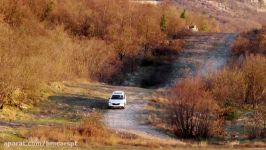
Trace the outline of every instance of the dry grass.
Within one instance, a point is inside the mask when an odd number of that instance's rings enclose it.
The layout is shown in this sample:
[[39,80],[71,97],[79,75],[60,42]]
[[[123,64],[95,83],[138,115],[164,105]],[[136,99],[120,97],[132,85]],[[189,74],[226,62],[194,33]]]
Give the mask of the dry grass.
[[141,137],[134,134],[128,133],[118,132],[120,133],[114,133],[102,124],[99,117],[99,114],[91,114],[91,116],[85,119],[81,123],[73,124],[68,124],[61,126],[44,126],[34,127],[31,129],[19,129],[19,136],[31,141],[33,140],[38,141],[64,142],[75,141],[78,143],[78,146],[86,146],[91,145],[97,146],[101,145],[101,146],[105,145],[110,146],[127,146],[156,148],[163,147],[183,146],[186,145],[182,142],[174,140],[161,140],[160,138],[152,137],[145,137],[145,135],[141,136]]
[[91,114],[89,118],[84,119],[81,123],[73,124],[68,124],[61,126],[47,126],[33,127],[32,129],[28,130],[29,129],[20,131],[20,134],[28,139],[32,139],[42,141],[55,141],[53,142],[62,141],[75,141],[79,143],[80,144],[91,144],[98,145],[96,144],[107,145],[112,145],[117,143],[117,141],[115,141],[119,138],[108,129],[100,122],[100,117],[102,117],[98,114]]

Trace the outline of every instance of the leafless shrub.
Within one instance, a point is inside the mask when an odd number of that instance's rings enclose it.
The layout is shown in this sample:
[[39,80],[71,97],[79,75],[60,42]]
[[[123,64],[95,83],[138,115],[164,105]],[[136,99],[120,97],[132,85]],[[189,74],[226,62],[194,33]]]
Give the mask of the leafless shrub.
[[218,119],[218,115],[219,107],[213,99],[210,93],[204,87],[203,82],[199,79],[184,79],[177,84],[169,93],[167,97],[169,101],[168,108],[167,106],[167,111],[171,125],[176,135],[185,138],[206,138],[214,135],[221,131],[220,120]]

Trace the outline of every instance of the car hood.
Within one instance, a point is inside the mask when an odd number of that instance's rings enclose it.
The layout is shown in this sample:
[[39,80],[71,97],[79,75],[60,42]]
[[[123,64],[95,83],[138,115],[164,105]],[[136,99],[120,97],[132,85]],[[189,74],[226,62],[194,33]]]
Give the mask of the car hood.
[[119,103],[125,101],[122,99],[109,99],[109,102],[112,103]]

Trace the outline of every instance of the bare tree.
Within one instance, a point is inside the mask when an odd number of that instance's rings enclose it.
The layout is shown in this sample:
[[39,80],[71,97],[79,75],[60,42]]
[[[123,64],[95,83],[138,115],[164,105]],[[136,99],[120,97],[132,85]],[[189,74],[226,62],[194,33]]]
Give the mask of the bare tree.
[[186,79],[177,83],[176,87],[171,90],[168,95],[169,103],[167,110],[169,117],[170,123],[176,135],[185,138],[206,138],[214,134],[213,130],[220,128],[216,122],[217,120],[219,107],[216,103],[212,98],[209,92],[205,90],[202,82],[198,79]]

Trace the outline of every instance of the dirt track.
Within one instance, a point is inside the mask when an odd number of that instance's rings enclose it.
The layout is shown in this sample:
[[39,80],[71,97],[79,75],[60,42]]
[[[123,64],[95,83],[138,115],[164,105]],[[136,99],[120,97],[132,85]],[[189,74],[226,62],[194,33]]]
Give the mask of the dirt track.
[[[231,42],[235,39],[236,35],[234,34],[206,33],[202,34],[196,34],[192,36],[188,36],[184,37],[185,42],[186,44],[183,52],[180,53],[178,57],[174,64],[174,69],[171,74],[171,83],[168,84],[169,87],[179,79],[189,76],[201,75],[205,75],[210,72],[215,71],[221,68],[227,61],[230,55],[230,46]],[[131,133],[141,136],[149,138],[156,138],[165,140],[173,139],[163,133],[153,128],[149,125],[140,123],[141,116],[143,115],[145,106],[148,105],[147,100],[143,100],[140,95],[147,95],[150,93],[145,93],[145,91],[139,91],[135,93],[131,91],[132,92],[128,97],[128,104],[126,109],[122,110],[123,109],[108,110],[105,114],[104,122],[113,130]],[[176,140],[177,143],[181,141]]]

